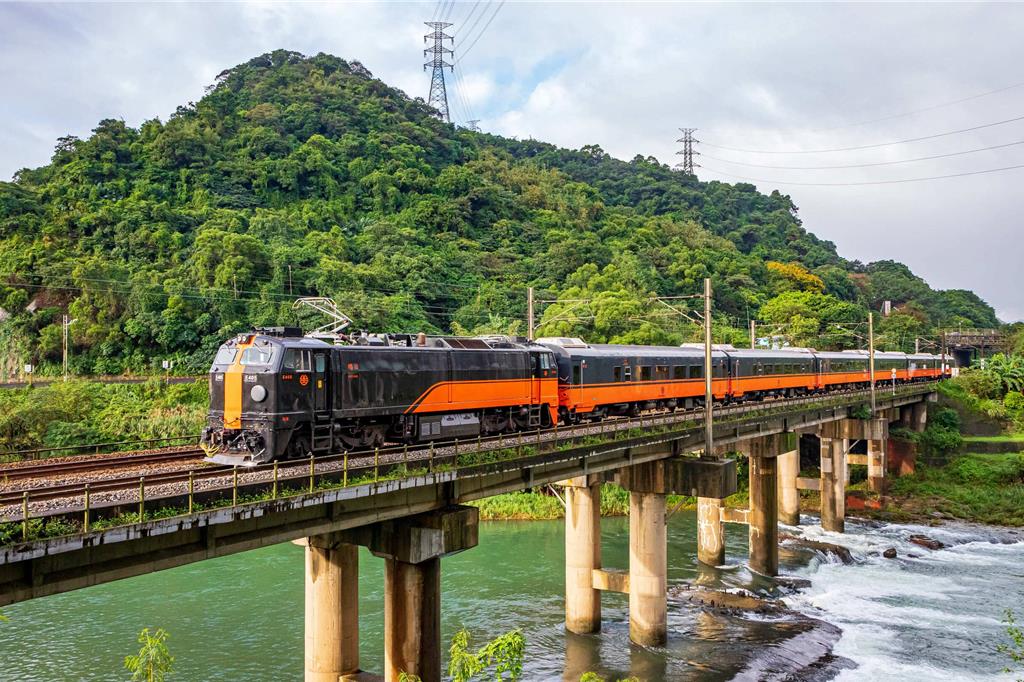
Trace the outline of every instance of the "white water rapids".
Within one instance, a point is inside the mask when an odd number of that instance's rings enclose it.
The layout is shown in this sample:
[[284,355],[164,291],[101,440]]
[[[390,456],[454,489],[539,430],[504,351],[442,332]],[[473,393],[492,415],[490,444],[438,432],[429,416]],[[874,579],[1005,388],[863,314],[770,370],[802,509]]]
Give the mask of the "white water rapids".
[[[1013,609],[1019,621],[1024,619],[1024,532],[950,523],[935,527],[891,524],[877,527],[848,522],[846,534],[824,532],[813,518],[806,526],[791,530],[807,538],[849,547],[857,561],[850,566],[818,559],[796,573],[812,580],[811,586],[785,599],[796,610],[839,626],[843,631],[833,653],[857,664],[842,671],[837,680],[911,680],[915,682],[1014,679],[1018,676],[1000,672],[1011,661],[995,647],[1009,641],[1002,620],[1005,608]],[[945,543],[948,547],[934,552],[911,543],[906,539],[917,532]],[[882,552],[890,547],[898,551],[897,559],[882,558]]]

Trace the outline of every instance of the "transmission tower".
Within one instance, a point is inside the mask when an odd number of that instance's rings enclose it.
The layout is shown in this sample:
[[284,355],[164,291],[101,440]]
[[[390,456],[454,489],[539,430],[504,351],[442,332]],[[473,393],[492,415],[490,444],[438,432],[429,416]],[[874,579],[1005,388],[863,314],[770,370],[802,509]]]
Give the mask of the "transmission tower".
[[479,125],[480,119],[471,119],[466,122],[466,128],[473,132],[481,132]]
[[433,30],[424,36],[424,41],[433,40],[433,46],[424,49],[424,57],[431,59],[424,64],[424,70],[432,69],[432,75],[428,101],[438,112],[439,118],[450,123],[450,118],[445,79],[443,70],[447,67],[451,71],[454,65],[445,61],[445,55],[453,55],[453,50],[444,46],[444,40],[449,40],[453,44],[453,37],[444,33],[444,29],[453,24],[446,22],[433,21],[424,23]]
[[700,141],[693,138],[693,133],[698,129],[692,128],[679,128],[684,135],[676,141],[683,144],[683,149],[676,153],[683,156],[683,161],[675,166],[683,171],[683,172],[690,175],[694,175],[694,168],[700,168],[699,164],[694,163],[693,157],[701,154],[694,150],[694,144]]

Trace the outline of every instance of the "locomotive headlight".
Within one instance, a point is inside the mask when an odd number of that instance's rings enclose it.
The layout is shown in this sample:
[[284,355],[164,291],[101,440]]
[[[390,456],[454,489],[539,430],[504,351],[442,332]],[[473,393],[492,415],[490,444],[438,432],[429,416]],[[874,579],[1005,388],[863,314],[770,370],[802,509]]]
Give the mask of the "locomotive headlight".
[[250,391],[250,395],[253,401],[257,402],[261,402],[266,399],[267,395],[267,391],[264,387],[259,385],[254,385]]

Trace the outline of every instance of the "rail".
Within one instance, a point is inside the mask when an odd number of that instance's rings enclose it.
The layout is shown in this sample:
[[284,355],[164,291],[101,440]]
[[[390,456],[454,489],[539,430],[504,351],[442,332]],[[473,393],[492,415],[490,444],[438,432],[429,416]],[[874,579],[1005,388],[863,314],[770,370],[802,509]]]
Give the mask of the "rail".
[[101,449],[107,449],[124,446],[133,446],[155,444],[165,444],[178,441],[186,441],[190,440],[198,444],[199,437],[195,434],[151,439],[98,443],[94,444],[57,446],[0,452],[0,459],[6,462],[15,461],[46,459],[42,455],[52,455],[52,453],[81,451],[86,452],[91,451],[97,454],[101,454]]
[[[526,466],[538,458],[583,444],[612,443],[655,432],[658,427],[685,427],[676,431],[687,433],[704,424],[702,410],[647,415],[523,432],[415,447],[399,446],[246,467],[224,467],[172,472],[139,477],[130,499],[107,500],[96,504],[93,494],[125,489],[132,479],[69,484],[55,488],[20,491],[22,497],[0,495],[0,505],[20,505],[20,515],[8,516],[9,522],[0,524],[0,545],[39,538],[140,523],[148,519],[190,515],[198,511],[315,493],[319,491],[405,479],[420,475],[450,472],[458,479],[461,472]],[[755,414],[769,418],[809,404],[821,407],[850,407],[871,396],[867,388],[820,395],[714,408],[715,422],[723,426],[739,422]],[[901,386],[885,393],[897,398],[933,392],[935,381]],[[75,503],[56,509],[31,510],[31,503],[71,498]],[[188,484],[184,490],[150,494],[154,485]],[[204,481],[213,484],[201,490],[196,485]],[[47,524],[54,524],[56,533],[48,531]]]

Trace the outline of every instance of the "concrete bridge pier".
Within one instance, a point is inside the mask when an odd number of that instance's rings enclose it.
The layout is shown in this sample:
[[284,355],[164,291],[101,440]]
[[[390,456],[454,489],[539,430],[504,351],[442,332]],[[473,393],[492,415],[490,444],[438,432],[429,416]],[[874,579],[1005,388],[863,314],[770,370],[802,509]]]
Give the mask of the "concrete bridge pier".
[[869,488],[873,492],[884,495],[886,491],[886,480],[885,475],[887,463],[886,459],[887,445],[885,439],[872,439],[867,441],[868,449],[867,459]]
[[779,519],[782,523],[793,526],[799,525],[799,508],[800,498],[797,483],[800,466],[800,455],[799,448],[779,455],[776,462],[777,470],[777,492],[779,504]]
[[667,641],[667,571],[666,466],[672,467],[672,462],[656,461],[627,467],[620,474],[620,482],[630,493],[629,526],[629,604],[630,640],[644,646],[661,646]]
[[567,630],[572,633],[583,634],[599,632],[601,624],[601,606],[600,591],[594,587],[594,569],[601,569],[600,522],[600,482],[596,476],[591,475],[572,478],[562,482],[566,498],[565,552],[566,588],[565,613]]
[[774,576],[778,574],[778,523],[777,460],[784,434],[757,437],[750,441],[749,462],[749,565],[752,570],[765,576]]
[[[388,682],[397,682],[402,672],[418,676],[425,682],[440,682],[442,650],[440,625],[441,603],[440,580],[441,558],[477,546],[478,540],[479,510],[469,506],[455,506],[439,510],[371,524],[323,536],[324,542],[346,548],[346,561],[342,564],[349,580],[346,587],[341,586],[342,568],[326,573],[327,584],[311,597],[309,589],[311,569],[307,559],[307,665],[306,682],[337,682],[358,671],[358,641],[354,626],[357,618],[356,545],[367,547],[374,555],[385,560],[384,602],[384,639],[385,661],[384,679]],[[344,632],[330,621],[310,617],[311,600],[333,598],[334,591],[344,592],[345,605],[342,611],[353,625]],[[317,651],[344,652],[315,676],[310,675],[310,638],[318,644]],[[312,604],[314,613],[319,613],[323,603]],[[328,609],[336,602],[326,602]]]
[[720,566],[725,564],[725,538],[724,525],[722,518],[724,507],[721,498],[697,497],[697,557],[700,562],[709,566]]
[[341,676],[359,671],[358,596],[358,547],[336,541],[330,536],[319,535],[296,541],[305,547],[305,682],[337,682]]
[[826,426],[820,436],[820,475],[821,525],[825,530],[835,532],[845,532],[845,500],[840,499],[845,497],[845,439],[834,437],[835,433]]
[[402,672],[417,675],[424,680],[441,680],[440,574],[441,556],[435,556],[416,563],[404,561],[391,557],[385,559],[384,621],[385,681],[396,682]]

